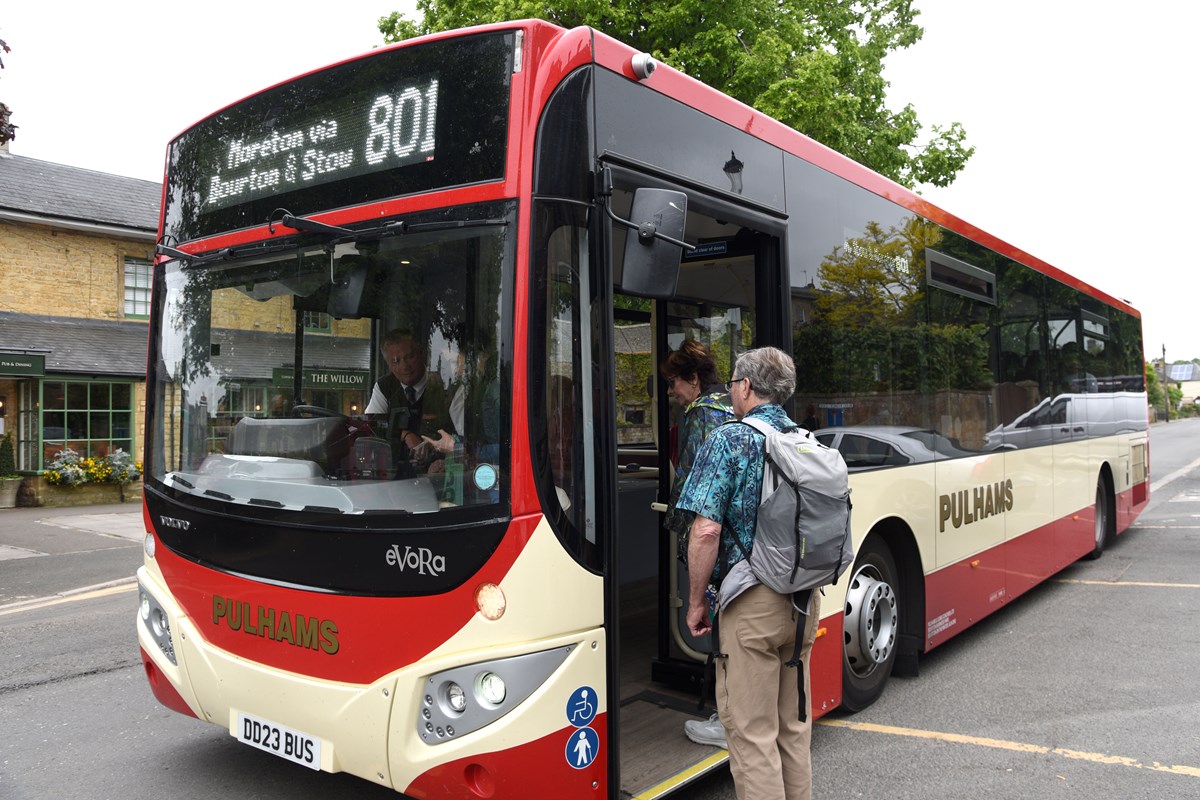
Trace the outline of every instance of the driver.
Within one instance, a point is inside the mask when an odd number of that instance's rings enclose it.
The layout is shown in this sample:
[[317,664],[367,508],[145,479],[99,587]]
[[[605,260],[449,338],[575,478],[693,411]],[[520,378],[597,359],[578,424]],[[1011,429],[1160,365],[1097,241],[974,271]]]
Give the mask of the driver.
[[389,373],[376,382],[365,414],[387,420],[394,461],[399,471],[398,477],[408,477],[429,471],[430,462],[442,455],[421,438],[423,434],[437,439],[439,430],[456,431],[452,423],[445,388],[438,375],[427,372],[427,353],[425,345],[407,329],[395,329],[385,335],[381,348]]

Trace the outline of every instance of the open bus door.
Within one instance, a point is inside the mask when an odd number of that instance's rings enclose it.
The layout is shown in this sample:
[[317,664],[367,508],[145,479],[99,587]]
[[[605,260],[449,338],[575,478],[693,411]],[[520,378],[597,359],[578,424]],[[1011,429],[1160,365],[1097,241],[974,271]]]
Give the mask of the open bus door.
[[[617,670],[621,796],[660,797],[726,762],[725,750],[694,744],[682,733],[685,720],[706,718],[714,711],[711,685],[702,697],[709,638],[695,639],[686,629],[687,573],[678,556],[678,538],[663,527],[665,505],[672,489],[674,433],[683,410],[669,402],[657,365],[688,337],[704,343],[715,358],[719,382],[728,381],[736,355],[760,344],[779,342],[762,328],[761,293],[777,276],[779,240],[740,223],[722,221],[699,208],[689,197],[685,239],[698,248],[681,256],[676,286],[670,297],[648,298],[622,292],[619,281],[614,290],[614,381],[618,463],[616,553],[609,579],[619,600],[618,643],[611,668]],[[766,315],[775,321],[781,316],[773,311]]]

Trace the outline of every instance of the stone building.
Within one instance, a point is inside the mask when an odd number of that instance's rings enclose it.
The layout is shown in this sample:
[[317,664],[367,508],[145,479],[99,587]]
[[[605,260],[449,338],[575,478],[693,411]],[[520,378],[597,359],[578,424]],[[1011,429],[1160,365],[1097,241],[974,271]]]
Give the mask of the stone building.
[[66,445],[86,455],[104,455],[119,448],[138,455],[142,454],[146,360],[152,260],[161,198],[161,184],[52,163],[0,151],[0,404],[1,431],[14,434],[19,471],[36,474]]

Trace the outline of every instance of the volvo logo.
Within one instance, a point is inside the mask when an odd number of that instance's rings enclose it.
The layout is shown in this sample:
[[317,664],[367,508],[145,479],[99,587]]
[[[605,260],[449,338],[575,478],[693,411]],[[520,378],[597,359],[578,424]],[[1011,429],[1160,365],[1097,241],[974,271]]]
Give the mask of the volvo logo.
[[399,545],[394,544],[387,550],[385,558],[388,565],[397,567],[401,571],[414,571],[422,575],[439,575],[445,572],[446,567],[444,555],[436,555],[429,549],[425,547],[414,548],[406,545],[402,552]]
[[185,531],[190,529],[191,524],[189,520],[170,517],[160,515],[160,521],[164,527],[166,527]]

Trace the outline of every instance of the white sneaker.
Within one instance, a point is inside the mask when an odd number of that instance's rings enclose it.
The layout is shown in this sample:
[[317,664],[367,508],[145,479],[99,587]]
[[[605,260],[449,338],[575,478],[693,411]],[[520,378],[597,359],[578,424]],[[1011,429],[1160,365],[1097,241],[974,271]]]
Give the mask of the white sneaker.
[[718,714],[714,713],[707,721],[689,720],[684,723],[685,733],[690,740],[698,744],[728,749],[724,728],[719,718]]

